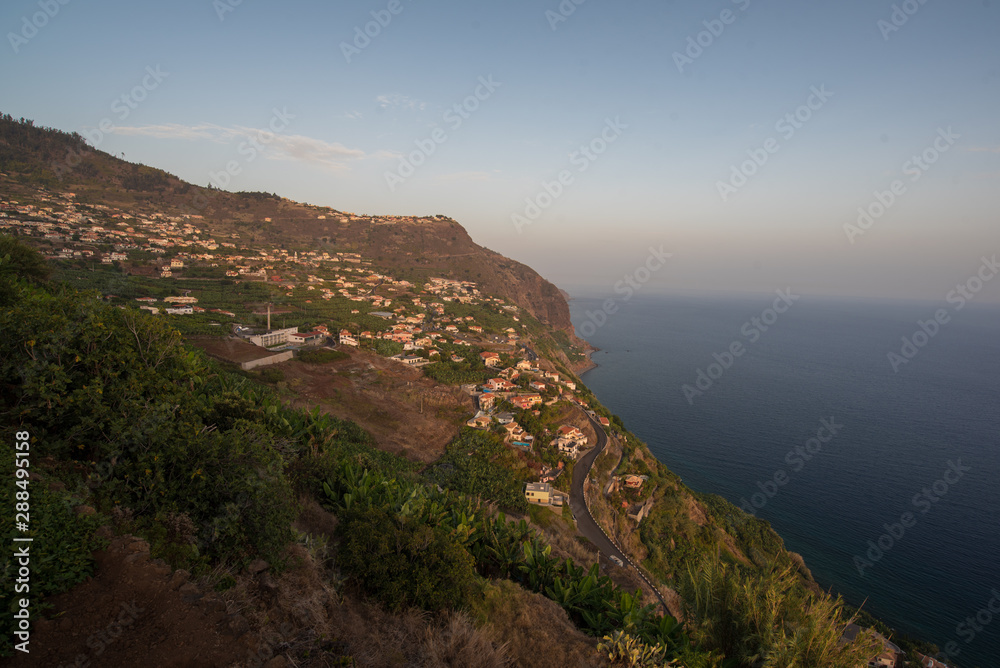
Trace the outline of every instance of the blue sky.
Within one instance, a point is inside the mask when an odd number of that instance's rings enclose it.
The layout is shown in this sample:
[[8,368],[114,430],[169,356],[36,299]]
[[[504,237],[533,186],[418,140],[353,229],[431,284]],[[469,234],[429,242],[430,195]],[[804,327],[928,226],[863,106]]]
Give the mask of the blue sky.
[[[450,214],[485,246],[527,263],[572,294],[603,294],[645,262],[652,245],[673,255],[643,288],[648,292],[768,292],[788,286],[805,294],[941,299],[1000,249],[997,219],[1000,172],[1000,3],[987,0],[822,3],[772,0],[521,2],[423,3],[413,0],[343,3],[180,0],[169,3],[99,0],[10,0],[0,10],[6,44],[0,46],[0,111],[87,136],[102,150],[162,168],[200,185],[228,180],[228,189],[261,190],[357,213]],[[983,288],[980,301],[1000,301],[999,279]],[[883,214],[860,230],[858,207]],[[933,165],[909,162],[925,153]]]

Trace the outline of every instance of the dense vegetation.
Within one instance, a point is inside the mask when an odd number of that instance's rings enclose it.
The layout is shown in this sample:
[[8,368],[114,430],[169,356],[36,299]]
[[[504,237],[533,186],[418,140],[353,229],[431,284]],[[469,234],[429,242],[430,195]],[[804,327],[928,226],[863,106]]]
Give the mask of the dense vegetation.
[[[602,649],[622,662],[634,654],[651,665],[677,657],[684,666],[855,666],[868,648],[861,645],[842,648],[834,642],[843,623],[839,602],[806,592],[791,574],[787,556],[768,528],[713,497],[700,499],[716,518],[702,527],[690,521],[678,495],[665,494],[641,530],[653,572],[678,582],[688,604],[686,629],[591,569],[552,556],[550,546],[523,521],[509,521],[496,507],[522,513],[526,510],[520,481],[526,478],[523,460],[492,434],[464,429],[424,478],[410,462],[375,449],[371,437],[351,422],[287,407],[275,392],[187,347],[165,318],[107,305],[97,294],[47,282],[44,263],[17,243],[0,237],[0,417],[12,431],[29,431],[34,479],[28,484],[33,509],[30,535],[46,546],[36,566],[32,616],[42,614],[41,597],[67,590],[89,574],[96,527],[110,523],[149,539],[154,555],[198,573],[239,569],[257,557],[280,567],[301,492],[324,499],[340,517],[338,565],[362,591],[392,609],[414,605],[428,610],[473,607],[488,578],[510,579],[559,603],[582,630],[605,639]],[[736,537],[748,555],[724,554],[716,562],[702,563],[699,558],[718,547],[723,529]],[[4,562],[0,609],[14,611],[11,564]],[[4,449],[0,475],[13,481],[10,449]],[[10,652],[10,621],[6,621],[0,652]],[[15,529],[4,513],[0,533],[10,539]],[[82,502],[95,507],[95,514],[73,512]],[[669,474],[651,470],[659,483],[673,483]],[[13,488],[7,483],[0,500],[10,505]]]
[[[32,255],[15,247],[0,258],[0,284],[5,304],[0,316],[5,335],[0,342],[0,419],[14,430],[30,432],[32,466],[47,482],[33,481],[28,488],[34,514],[30,534],[52,552],[44,562],[35,562],[37,580],[47,583],[39,594],[53,594],[72,586],[89,572],[93,530],[101,517],[150,539],[155,555],[202,574],[212,567],[237,568],[257,557],[279,564],[283,549],[292,538],[291,523],[295,513],[294,488],[315,490],[343,459],[396,472],[411,471],[412,465],[371,447],[371,438],[355,425],[324,415],[289,409],[272,392],[230,372],[184,344],[163,318],[104,305],[97,295],[21,278],[35,264]],[[98,508],[98,516],[76,518],[69,507],[85,500]],[[0,607],[11,610],[13,587],[4,582]],[[14,529],[6,513],[0,534],[9,536]],[[39,614],[40,596],[33,596],[33,616]],[[10,451],[5,449],[3,469],[11,468]],[[4,581],[11,575],[9,562],[5,562]],[[4,496],[14,493],[5,483]],[[75,490],[73,496],[57,489]]]
[[464,427],[459,436],[447,446],[446,453],[427,475],[430,480],[441,486],[464,494],[475,495],[492,502],[504,509],[525,514],[528,506],[523,494],[523,473],[519,477],[516,472],[523,467],[517,455],[496,435]]
[[[324,487],[330,507],[349,521],[339,530],[345,543],[358,551],[351,560],[351,572],[374,590],[387,605],[396,605],[398,600],[421,602],[432,610],[444,605],[467,606],[478,585],[469,576],[464,564],[473,564],[481,577],[511,579],[558,602],[584,631],[599,636],[618,631],[633,635],[642,645],[659,646],[665,655],[682,657],[688,668],[713,666],[710,655],[694,650],[674,618],[656,614],[657,604],[642,605],[638,592],[631,593],[615,586],[607,576],[599,576],[597,564],[588,571],[570,561],[553,558],[550,546],[522,520],[509,522],[502,512],[495,515],[477,499],[417,482],[388,476],[347,463]],[[412,576],[407,580],[361,550],[368,549]],[[433,582],[455,596],[449,603],[428,588]],[[456,570],[456,582],[447,583],[441,566],[450,562]],[[417,530],[423,533],[424,552],[412,550]],[[373,530],[387,532],[394,539],[384,540],[370,535]],[[457,547],[469,557],[463,560]]]
[[692,638],[706,648],[726,657],[732,666],[760,666],[764,668],[780,668],[798,666],[813,668],[855,668],[866,663],[881,650],[881,642],[870,633],[860,634],[854,643],[841,644],[844,623],[841,600],[804,592],[789,568],[769,568],[762,572],[713,559],[705,559],[696,567],[690,566],[682,587],[687,625]]

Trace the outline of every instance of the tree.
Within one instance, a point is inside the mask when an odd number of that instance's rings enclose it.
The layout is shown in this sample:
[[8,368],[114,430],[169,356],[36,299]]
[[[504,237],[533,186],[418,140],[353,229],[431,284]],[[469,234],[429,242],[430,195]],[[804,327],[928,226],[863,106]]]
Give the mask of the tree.
[[20,281],[36,284],[46,281],[50,275],[50,270],[41,254],[37,251],[18,239],[4,234],[0,239],[0,305],[8,305],[14,303],[18,291],[17,286]]
[[360,582],[365,590],[389,609],[395,611],[411,605],[433,611],[462,607],[474,592],[475,576],[473,557],[442,527],[434,527],[405,518],[396,518],[378,507],[349,511],[336,530],[342,542],[338,555],[341,568]]

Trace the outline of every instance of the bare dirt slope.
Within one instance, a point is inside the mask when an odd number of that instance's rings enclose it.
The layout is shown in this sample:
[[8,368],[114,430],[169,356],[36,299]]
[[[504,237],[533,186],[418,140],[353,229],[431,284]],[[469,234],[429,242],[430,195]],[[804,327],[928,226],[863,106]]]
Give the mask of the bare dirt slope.
[[288,389],[295,393],[294,405],[309,409],[319,405],[321,410],[340,418],[353,420],[372,435],[381,449],[421,462],[432,462],[444,454],[445,445],[458,434],[461,424],[471,416],[474,409],[473,399],[456,388],[442,385],[425,377],[421,371],[365,351],[348,349],[351,359],[316,365],[292,361],[275,366],[283,371]]
[[112,540],[108,550],[95,552],[95,575],[69,591],[49,599],[53,607],[46,620],[38,621],[34,626],[28,655],[18,652],[15,658],[0,660],[3,666],[34,666],[52,668],[59,666],[144,666],[168,668],[188,668],[228,666],[248,655],[249,627],[239,616],[228,614],[225,603],[214,596],[206,596],[193,584],[189,583],[184,571],[172,572],[166,564],[150,562],[147,543],[131,537],[120,537]]

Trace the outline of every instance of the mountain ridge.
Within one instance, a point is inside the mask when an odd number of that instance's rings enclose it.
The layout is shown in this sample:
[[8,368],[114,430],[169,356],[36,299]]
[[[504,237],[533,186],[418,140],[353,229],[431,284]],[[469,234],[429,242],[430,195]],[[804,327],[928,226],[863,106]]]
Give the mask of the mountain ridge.
[[335,245],[411,272],[417,279],[435,275],[460,280],[474,280],[490,292],[513,302],[544,323],[575,338],[565,293],[530,267],[475,243],[462,225],[448,216],[384,216],[350,213],[259,192],[233,192],[191,184],[164,170],[126,161],[89,145],[81,135],[35,125],[32,121],[0,113],[0,171],[27,183],[74,190],[80,202],[110,203],[142,209],[152,205],[157,211],[190,216],[217,234],[241,233],[255,240],[314,248]]

